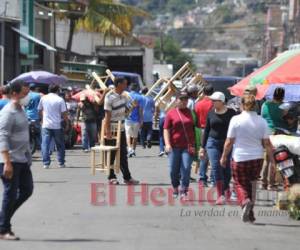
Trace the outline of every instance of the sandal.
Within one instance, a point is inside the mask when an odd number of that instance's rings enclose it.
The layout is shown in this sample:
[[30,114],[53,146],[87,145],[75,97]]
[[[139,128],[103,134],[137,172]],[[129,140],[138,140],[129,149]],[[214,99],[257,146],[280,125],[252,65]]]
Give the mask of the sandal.
[[119,185],[119,181],[115,178],[111,179],[109,179],[109,184],[112,185]]

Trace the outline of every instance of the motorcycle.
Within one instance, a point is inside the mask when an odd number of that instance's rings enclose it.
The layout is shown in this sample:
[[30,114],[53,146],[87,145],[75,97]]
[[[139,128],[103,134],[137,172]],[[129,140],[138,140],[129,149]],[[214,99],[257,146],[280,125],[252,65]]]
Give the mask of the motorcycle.
[[286,146],[282,145],[275,149],[274,153],[274,157],[276,164],[277,162],[277,167],[279,170],[284,179],[288,181],[288,186],[292,185],[296,183],[300,183],[300,165],[299,156],[292,153],[290,151]]
[[284,129],[280,128],[276,128],[273,136],[271,136],[271,141],[274,147],[274,158],[278,169],[285,180],[285,187],[287,188],[292,185],[296,183],[300,183],[300,141],[299,128],[300,122],[299,118],[300,114],[300,105],[297,103],[290,102],[280,105],[280,109],[285,110],[285,114],[283,118],[286,122],[288,124],[289,130]]

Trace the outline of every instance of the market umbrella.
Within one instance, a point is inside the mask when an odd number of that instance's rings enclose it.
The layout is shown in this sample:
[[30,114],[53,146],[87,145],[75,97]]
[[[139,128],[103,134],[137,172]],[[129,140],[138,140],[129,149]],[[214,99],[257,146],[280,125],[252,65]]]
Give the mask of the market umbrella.
[[72,96],[73,99],[79,102],[81,97],[82,96],[86,96],[90,102],[96,102],[100,100],[102,94],[99,92],[92,89],[85,89],[81,91]]
[[65,76],[59,75],[54,74],[46,71],[32,71],[30,72],[24,73],[20,75],[11,81],[12,82],[14,82],[19,80],[23,81],[27,83],[32,83],[49,84],[57,84],[62,85],[67,82],[67,78]]
[[256,86],[257,90],[257,99],[262,99],[265,95],[269,87],[274,84],[300,85],[300,72],[299,68],[300,62],[300,50],[291,50],[283,53],[278,56],[267,64],[255,71],[251,74],[239,82],[235,85],[229,88],[232,95],[238,96],[242,96],[247,86]]

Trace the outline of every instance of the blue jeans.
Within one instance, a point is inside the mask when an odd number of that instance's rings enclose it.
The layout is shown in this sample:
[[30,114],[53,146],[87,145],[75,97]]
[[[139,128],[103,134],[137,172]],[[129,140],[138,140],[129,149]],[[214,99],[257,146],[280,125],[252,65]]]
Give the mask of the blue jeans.
[[220,140],[209,137],[207,142],[206,149],[208,156],[212,169],[212,175],[215,182],[216,183],[220,181],[223,183],[223,191],[228,189],[229,187],[230,182],[231,178],[231,171],[230,164],[231,154],[229,154],[227,162],[227,166],[224,168],[220,165],[220,161],[223,151],[224,144],[225,142],[224,140]]
[[169,155],[169,164],[171,181],[173,188],[177,188],[180,184],[180,178],[181,180],[181,190],[185,191],[189,188],[190,178],[191,166],[193,159],[193,157],[189,154],[187,149],[173,148]]
[[[33,181],[31,172],[30,167],[27,163],[12,163],[13,167],[13,175],[12,179],[7,179],[2,177],[2,181],[4,189],[3,194],[2,206],[0,214],[0,233],[3,234],[9,232],[11,229],[11,219],[19,207],[32,195],[33,191]],[[3,172],[4,164],[0,164],[0,175],[2,176]]]
[[64,137],[64,133],[62,129],[52,129],[42,128],[42,152],[43,164],[49,166],[51,162],[50,155],[50,149],[51,141],[54,139],[57,151],[57,158],[60,165],[63,165],[65,162],[65,148]]
[[144,146],[145,146],[145,142],[147,141],[151,141],[152,139],[152,122],[144,122],[142,127],[141,130],[141,145]]
[[164,146],[165,146],[163,134],[163,129],[165,118],[160,118],[159,121],[159,140],[160,152],[164,152]]
[[95,122],[84,122],[82,125],[82,143],[83,149],[90,149],[90,148],[95,146],[96,141],[97,137],[97,123]]
[[199,180],[205,182],[205,184],[208,180],[207,173],[208,163],[208,159],[202,159],[204,160],[200,160],[199,178]]

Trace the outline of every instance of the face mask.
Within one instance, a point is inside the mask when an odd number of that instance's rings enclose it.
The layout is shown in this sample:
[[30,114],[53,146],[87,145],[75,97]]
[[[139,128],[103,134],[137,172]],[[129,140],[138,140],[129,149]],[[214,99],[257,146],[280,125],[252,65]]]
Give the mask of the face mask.
[[26,106],[29,104],[30,100],[30,97],[27,93],[27,95],[21,99],[20,100],[19,102],[21,104],[19,105]]

